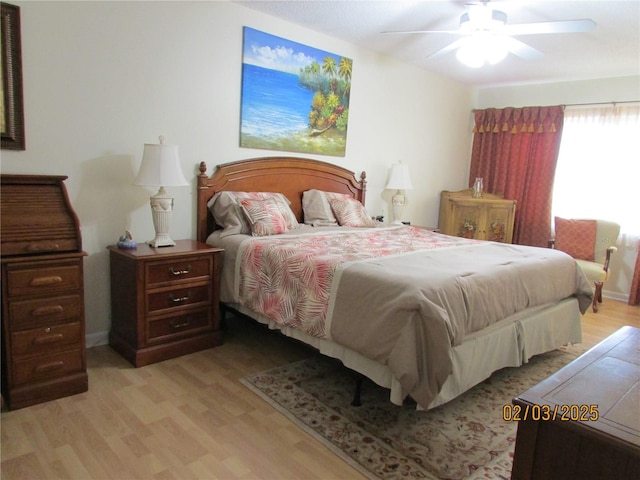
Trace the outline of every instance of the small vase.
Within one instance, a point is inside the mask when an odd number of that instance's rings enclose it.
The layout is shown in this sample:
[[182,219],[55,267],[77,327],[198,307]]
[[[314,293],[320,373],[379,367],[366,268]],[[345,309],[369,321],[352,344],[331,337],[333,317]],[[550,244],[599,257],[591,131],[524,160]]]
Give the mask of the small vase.
[[483,186],[483,178],[481,177],[476,177],[474,184],[472,188],[472,194],[473,198],[482,198]]

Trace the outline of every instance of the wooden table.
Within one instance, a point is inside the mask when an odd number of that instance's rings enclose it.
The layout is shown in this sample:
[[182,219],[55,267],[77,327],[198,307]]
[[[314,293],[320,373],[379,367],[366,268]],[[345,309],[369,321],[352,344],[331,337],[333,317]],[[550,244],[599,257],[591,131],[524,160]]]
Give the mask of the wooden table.
[[622,328],[559,371],[513,400],[513,413],[520,415],[511,479],[640,479],[640,329],[626,326]]

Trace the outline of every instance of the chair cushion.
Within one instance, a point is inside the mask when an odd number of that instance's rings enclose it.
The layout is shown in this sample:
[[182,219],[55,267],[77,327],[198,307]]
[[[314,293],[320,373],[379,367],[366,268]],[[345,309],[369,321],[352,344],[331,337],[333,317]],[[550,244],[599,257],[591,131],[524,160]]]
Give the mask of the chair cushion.
[[582,220],[564,219],[559,217],[555,217],[555,248],[564,252],[574,257],[572,258],[590,261],[594,261],[594,253],[596,237],[597,223],[595,220]]
[[596,263],[582,260],[576,260],[577,265],[579,266],[593,287],[595,281],[603,282],[603,283],[607,280],[608,274],[604,270],[601,264]]

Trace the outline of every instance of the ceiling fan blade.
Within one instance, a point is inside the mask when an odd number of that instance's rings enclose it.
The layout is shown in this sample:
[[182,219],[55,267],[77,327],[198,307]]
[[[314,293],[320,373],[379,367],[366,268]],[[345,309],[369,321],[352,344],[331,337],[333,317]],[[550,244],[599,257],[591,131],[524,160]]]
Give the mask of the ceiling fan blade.
[[518,40],[508,36],[506,36],[501,40],[504,44],[508,51],[524,59],[529,60],[535,59],[540,57],[544,54],[542,52]]
[[578,33],[591,31],[596,28],[596,23],[590,19],[579,19],[575,20],[558,21],[534,23],[505,25],[502,29],[502,33],[509,35],[551,34],[552,33]]
[[457,49],[463,45],[466,41],[466,37],[457,40],[427,56],[428,59],[437,58]]
[[386,34],[422,34],[432,33],[455,34],[461,34],[460,30],[405,30],[403,31],[384,31],[379,33]]

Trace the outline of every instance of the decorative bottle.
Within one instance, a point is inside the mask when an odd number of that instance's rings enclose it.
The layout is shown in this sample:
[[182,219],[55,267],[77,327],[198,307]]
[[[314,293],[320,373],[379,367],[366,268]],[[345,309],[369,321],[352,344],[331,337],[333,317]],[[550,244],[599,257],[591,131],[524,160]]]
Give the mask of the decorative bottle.
[[473,196],[472,194],[473,198],[482,198],[483,186],[483,178],[481,177],[476,177],[474,184],[472,188]]

